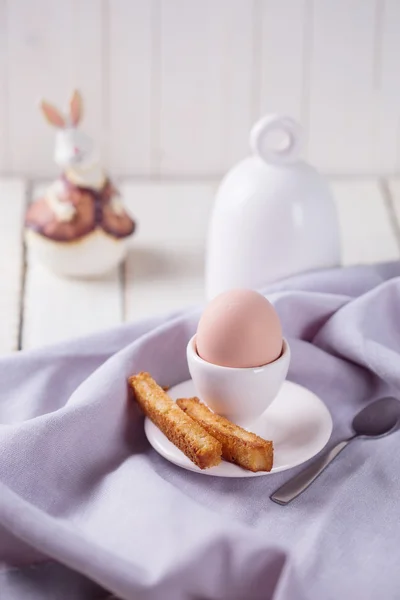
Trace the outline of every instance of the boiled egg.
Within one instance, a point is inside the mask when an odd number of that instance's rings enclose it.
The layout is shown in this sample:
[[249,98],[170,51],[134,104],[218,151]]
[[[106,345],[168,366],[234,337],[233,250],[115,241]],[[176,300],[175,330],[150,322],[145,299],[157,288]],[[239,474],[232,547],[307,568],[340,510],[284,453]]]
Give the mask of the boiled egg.
[[196,336],[196,346],[198,355],[205,361],[221,366],[237,368],[245,368],[263,366],[276,360],[282,353],[283,338],[281,324],[276,311],[270,302],[262,295],[255,291],[247,289],[233,289],[220,294],[209,303],[200,319]]

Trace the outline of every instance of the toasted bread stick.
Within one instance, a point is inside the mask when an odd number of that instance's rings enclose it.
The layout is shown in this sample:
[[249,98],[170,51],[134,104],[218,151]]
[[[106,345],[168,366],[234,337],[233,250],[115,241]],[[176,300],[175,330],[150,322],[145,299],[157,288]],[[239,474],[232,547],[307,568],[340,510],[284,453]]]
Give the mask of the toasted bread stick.
[[222,452],[221,443],[211,436],[198,424],[185,414],[167,394],[152,378],[148,373],[143,372],[129,378],[129,383],[134,392],[136,400],[144,412],[163,433],[175,445],[195,464],[201,469],[208,468],[217,465],[221,462],[221,456]]
[[252,433],[234,424],[225,418],[213,413],[207,406],[200,402],[198,398],[190,398],[186,399],[177,399],[178,406],[222,444],[222,456],[226,460],[254,472],[261,471],[271,471],[273,464],[273,445],[271,441],[267,441]]

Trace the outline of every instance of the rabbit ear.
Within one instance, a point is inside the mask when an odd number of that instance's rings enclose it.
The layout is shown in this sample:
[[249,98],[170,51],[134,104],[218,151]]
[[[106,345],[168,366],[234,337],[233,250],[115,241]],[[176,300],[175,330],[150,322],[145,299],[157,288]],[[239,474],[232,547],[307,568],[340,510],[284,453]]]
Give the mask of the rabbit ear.
[[64,128],[66,124],[65,120],[61,113],[55,107],[44,100],[40,101],[40,107],[47,121],[52,125],[59,128]]
[[72,95],[70,102],[70,118],[71,122],[74,126],[78,125],[82,118],[83,108],[83,103],[81,95],[79,91],[75,90]]

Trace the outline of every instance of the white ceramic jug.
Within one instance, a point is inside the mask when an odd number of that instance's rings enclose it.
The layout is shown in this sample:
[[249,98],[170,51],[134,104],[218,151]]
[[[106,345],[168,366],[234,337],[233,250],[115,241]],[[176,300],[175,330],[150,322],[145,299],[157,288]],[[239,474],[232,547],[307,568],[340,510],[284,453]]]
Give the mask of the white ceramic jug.
[[[269,283],[294,274],[315,269],[334,267],[340,265],[340,242],[336,209],[326,181],[314,168],[299,159],[302,139],[302,129],[292,118],[276,115],[268,115],[254,125],[250,134],[250,144],[253,154],[232,168],[224,178],[218,190],[209,230],[206,264],[206,294],[209,299],[228,289],[239,287],[258,289]],[[271,147],[271,142],[277,134],[285,136],[285,147],[278,149]]]

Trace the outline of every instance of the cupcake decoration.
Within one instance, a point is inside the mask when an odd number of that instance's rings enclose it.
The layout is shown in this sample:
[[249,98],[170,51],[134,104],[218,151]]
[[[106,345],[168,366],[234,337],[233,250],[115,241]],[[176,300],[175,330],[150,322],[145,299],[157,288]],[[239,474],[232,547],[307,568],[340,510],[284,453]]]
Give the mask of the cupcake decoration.
[[44,100],[40,104],[41,111],[48,122],[57,129],[56,134],[54,160],[61,170],[60,176],[48,187],[43,196],[35,200],[28,209],[25,220],[26,240],[32,257],[41,262],[51,270],[61,275],[83,277],[98,276],[114,268],[125,257],[127,250],[127,240],[135,232],[135,222],[126,211],[118,190],[114,185],[102,167],[99,153],[92,139],[83,132],[79,127],[83,114],[83,106],[81,94],[76,89],[71,96],[68,115],[63,115],[56,107]]

